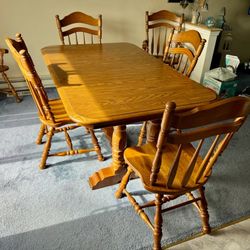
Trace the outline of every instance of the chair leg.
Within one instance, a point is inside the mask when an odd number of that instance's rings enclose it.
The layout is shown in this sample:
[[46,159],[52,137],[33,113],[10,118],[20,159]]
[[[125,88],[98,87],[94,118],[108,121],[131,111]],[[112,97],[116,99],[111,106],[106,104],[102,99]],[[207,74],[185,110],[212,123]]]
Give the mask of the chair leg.
[[42,154],[42,158],[39,166],[41,170],[42,169],[45,169],[46,165],[46,161],[48,157],[51,146],[51,141],[54,134],[54,130],[56,130],[52,127],[53,128],[50,128],[47,134],[47,139],[46,143],[44,147],[44,150]]
[[144,122],[143,123],[143,124],[140,130],[140,133],[139,133],[137,146],[141,146],[143,143],[144,138],[145,140],[146,134],[147,121],[146,121]]
[[86,127],[84,127],[87,134],[88,134],[91,132],[89,131],[90,129]]
[[161,247],[162,229],[162,217],[161,208],[163,195],[161,194],[156,194],[155,206],[156,206],[155,212],[154,225],[154,243],[153,250],[159,250],[163,249]]
[[22,99],[19,97],[15,89],[10,81],[7,76],[6,73],[2,72],[2,76],[4,80],[5,80],[8,85],[10,90],[11,90],[12,94],[15,98],[17,103],[21,102]]
[[108,140],[111,147],[112,149],[112,139],[114,128],[112,127],[104,127],[106,128],[102,128],[102,132],[103,131],[105,135],[107,140]]
[[93,145],[97,154],[99,162],[100,161],[104,161],[104,158],[101,152],[101,149],[98,141],[94,133],[94,130],[93,129],[89,129],[89,133],[90,133]]
[[199,190],[201,196],[200,207],[199,205],[200,209],[199,211],[200,211],[201,220],[202,218],[203,231],[205,234],[209,234],[211,231],[211,229],[209,223],[209,216],[207,208],[207,203],[204,192],[203,187],[200,187]]
[[41,144],[42,143],[42,139],[43,137],[46,133],[46,125],[42,124],[41,124],[40,128],[36,142],[36,144]]
[[127,171],[123,177],[120,184],[118,189],[115,193],[115,196],[117,199],[122,198],[123,194],[123,191],[126,187],[128,183],[130,176],[133,172],[133,170],[129,167],[128,166]]
[[67,129],[65,126],[63,129],[65,136],[66,142],[68,146],[69,150],[71,150],[72,152],[73,148],[73,147],[71,139],[67,131]]

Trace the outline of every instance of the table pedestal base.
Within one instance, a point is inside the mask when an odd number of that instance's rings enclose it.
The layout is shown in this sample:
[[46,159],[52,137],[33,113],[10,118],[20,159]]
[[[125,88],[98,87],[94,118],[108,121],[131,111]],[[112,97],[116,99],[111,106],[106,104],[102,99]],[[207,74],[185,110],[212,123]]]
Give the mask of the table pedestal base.
[[126,171],[126,167],[125,162],[123,157],[123,153],[126,147],[127,140],[126,133],[126,125],[122,125],[118,126],[115,126],[113,131],[112,140],[112,162],[111,166],[101,169],[93,174],[89,179],[89,183],[91,188],[93,189],[97,189],[119,183],[121,180]]
[[[119,183],[126,172],[127,168],[124,160],[123,153],[126,147],[127,138],[126,135],[126,125],[121,125],[119,126],[115,126],[114,129],[112,139],[112,162],[111,166],[101,169],[96,172],[89,178],[89,182],[90,186],[93,190],[101,188]],[[147,142],[156,142],[159,133],[160,125],[161,120],[154,120],[148,122],[147,137]],[[130,178],[138,178],[134,174]]]
[[93,190],[101,188],[119,183],[121,180],[126,171],[126,168],[124,168],[118,173],[115,172],[113,166],[111,166],[99,170],[99,171],[94,173],[89,179],[89,184],[91,188]]

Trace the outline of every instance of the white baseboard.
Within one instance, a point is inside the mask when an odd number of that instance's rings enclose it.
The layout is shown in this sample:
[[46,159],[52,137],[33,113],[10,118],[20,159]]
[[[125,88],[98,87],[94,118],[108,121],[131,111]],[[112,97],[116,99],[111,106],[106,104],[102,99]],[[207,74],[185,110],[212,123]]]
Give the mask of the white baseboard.
[[[23,78],[10,78],[10,80],[12,84],[20,96],[29,95],[30,95],[29,88],[28,90],[27,84]],[[55,87],[54,83],[53,82],[50,78],[49,76],[42,76],[41,79],[45,88],[50,88]],[[1,89],[5,89],[9,87],[8,86],[5,82],[1,81],[0,84],[0,92],[1,90]]]

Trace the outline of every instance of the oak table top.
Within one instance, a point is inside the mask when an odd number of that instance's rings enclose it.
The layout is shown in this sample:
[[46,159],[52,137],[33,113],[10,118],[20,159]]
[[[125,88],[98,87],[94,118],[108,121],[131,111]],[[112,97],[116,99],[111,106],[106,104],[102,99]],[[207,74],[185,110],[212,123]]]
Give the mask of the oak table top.
[[[41,50],[46,64],[67,112],[71,119],[76,122],[83,125],[96,128],[98,127],[115,126],[112,140],[113,162],[111,166],[96,173],[92,177],[96,180],[90,180],[90,185],[94,188],[98,188],[118,182],[120,177],[114,178],[111,175],[116,175],[124,171],[123,151],[126,145],[126,127],[123,125],[133,122],[145,120],[152,120],[161,118],[165,105],[167,101],[175,101],[178,109],[184,109],[204,104],[215,99],[216,95],[213,91],[204,87],[200,84],[182,75],[157,59],[136,46],[128,43],[109,43],[105,44],[75,45],[58,45],[45,47]],[[102,175],[110,175],[106,178]]]
[[175,101],[178,108],[198,105],[215,98],[214,92],[205,88],[201,85],[188,78],[184,77],[154,57],[149,55],[136,46],[128,43],[109,43],[111,44],[77,45],[61,45],[45,47],[41,51],[67,112],[71,119],[84,125],[94,125],[96,126],[124,124],[131,120],[140,121],[150,116],[161,117],[164,108],[167,101]]

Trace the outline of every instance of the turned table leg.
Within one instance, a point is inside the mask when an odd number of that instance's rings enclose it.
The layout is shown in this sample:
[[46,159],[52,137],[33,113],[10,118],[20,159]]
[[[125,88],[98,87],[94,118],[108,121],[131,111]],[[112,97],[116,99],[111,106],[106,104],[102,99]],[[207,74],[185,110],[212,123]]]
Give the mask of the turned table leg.
[[152,142],[157,142],[158,135],[160,130],[161,122],[161,120],[152,120],[147,122],[147,143]]
[[121,180],[126,171],[125,161],[124,160],[123,153],[126,146],[127,139],[126,136],[126,125],[121,125],[119,126],[115,126],[114,129],[112,139],[112,162],[110,166],[105,168],[101,169],[93,174],[89,179],[89,183],[91,188],[93,189],[97,189],[115,184],[119,183]]

